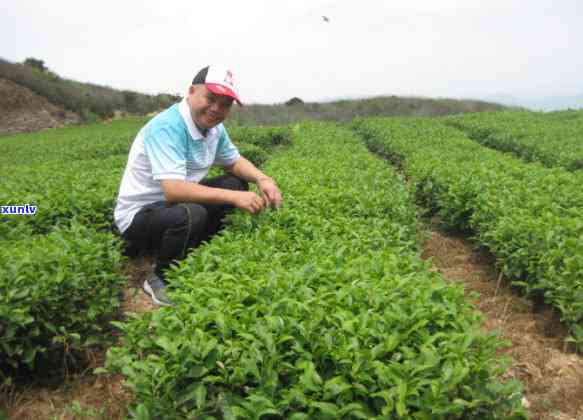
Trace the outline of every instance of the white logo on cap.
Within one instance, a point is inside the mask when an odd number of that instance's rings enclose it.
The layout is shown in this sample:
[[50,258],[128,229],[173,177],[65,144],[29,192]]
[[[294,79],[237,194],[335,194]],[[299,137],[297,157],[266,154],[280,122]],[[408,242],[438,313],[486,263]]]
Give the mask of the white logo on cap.
[[234,85],[233,79],[233,75],[231,71],[229,70],[227,70],[225,78],[224,77],[224,82],[232,86]]

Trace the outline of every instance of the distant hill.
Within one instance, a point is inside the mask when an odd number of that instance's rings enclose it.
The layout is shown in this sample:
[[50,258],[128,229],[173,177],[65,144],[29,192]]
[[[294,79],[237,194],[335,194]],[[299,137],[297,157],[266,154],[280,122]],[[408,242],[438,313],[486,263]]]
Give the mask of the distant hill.
[[53,104],[79,114],[84,121],[88,121],[112,117],[117,110],[135,114],[144,114],[162,109],[179,100],[177,96],[168,94],[148,95],[128,90],[122,91],[107,87],[88,83],[83,83],[63,78],[46,68],[43,61],[31,58],[24,61],[28,64],[12,63],[0,58],[0,78],[9,80],[14,83],[27,88],[36,94],[45,98]]
[[413,97],[381,96],[364,99],[346,99],[322,103],[305,103],[299,98],[293,98],[285,104],[267,105],[246,105],[242,107],[235,106],[231,113],[230,120],[232,124],[245,125],[274,125],[285,124],[308,119],[347,122],[356,117],[381,116],[436,116],[470,112],[495,111],[508,108],[499,104],[476,100],[437,99]]

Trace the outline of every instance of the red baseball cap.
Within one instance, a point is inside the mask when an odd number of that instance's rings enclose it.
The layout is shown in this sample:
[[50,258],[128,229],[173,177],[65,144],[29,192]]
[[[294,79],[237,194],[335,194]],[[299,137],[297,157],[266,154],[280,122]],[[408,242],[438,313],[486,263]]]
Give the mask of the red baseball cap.
[[192,85],[203,84],[212,92],[218,95],[228,96],[232,98],[240,105],[242,104],[239,98],[237,89],[234,80],[232,71],[225,67],[211,66],[206,66],[197,73],[192,82]]

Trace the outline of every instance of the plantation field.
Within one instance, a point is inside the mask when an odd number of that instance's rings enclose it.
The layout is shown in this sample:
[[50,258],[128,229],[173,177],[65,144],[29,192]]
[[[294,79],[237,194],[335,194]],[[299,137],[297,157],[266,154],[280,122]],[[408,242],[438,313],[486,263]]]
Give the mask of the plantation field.
[[146,120],[132,119],[0,138],[0,206],[35,205],[36,215],[0,215],[0,390],[20,386],[24,377],[59,374],[63,367],[87,366],[86,350],[109,347],[104,365],[95,375],[122,375],[131,398],[126,413],[137,418],[288,418],[292,419],[387,418],[443,419],[448,418],[503,419],[526,418],[521,383],[501,377],[509,363],[502,355],[503,340],[482,328],[483,318],[465,297],[461,286],[449,283],[420,258],[425,219],[436,215],[446,228],[465,232],[494,255],[500,272],[530,297],[551,305],[569,330],[568,341],[580,350],[583,346],[583,172],[578,169],[583,113],[484,113],[442,118],[366,118],[345,124],[307,122],[284,127],[232,127],[230,135],[243,154],[276,179],[285,196],[284,208],[254,216],[237,212],[230,216],[225,230],[169,271],[171,294],[178,306],[127,316],[121,310],[121,291],[129,286],[121,242],[112,230],[112,210],[132,139]]
[[511,152],[526,161],[539,162],[546,166],[551,167],[559,166],[572,171],[583,169],[583,113],[579,111],[564,111],[544,114],[529,112],[504,112],[473,114],[467,114],[449,118],[448,124],[461,129],[471,138],[487,146],[498,150]]

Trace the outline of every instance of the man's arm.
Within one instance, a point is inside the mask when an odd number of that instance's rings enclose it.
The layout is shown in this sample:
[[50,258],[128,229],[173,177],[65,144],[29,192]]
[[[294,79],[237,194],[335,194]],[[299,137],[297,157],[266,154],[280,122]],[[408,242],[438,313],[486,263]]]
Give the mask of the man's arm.
[[233,164],[228,166],[224,166],[224,169],[228,172],[248,182],[252,182],[257,184],[262,178],[271,179],[257,168],[248,160],[241,155]]
[[225,189],[209,187],[195,183],[179,180],[161,180],[161,184],[163,189],[166,201],[171,202],[194,202],[206,204],[229,204],[252,213],[257,213],[263,210],[265,204],[262,198],[253,192],[243,191],[237,191]]
[[278,187],[274,180],[266,175],[256,167],[248,160],[242,156],[241,156],[231,165],[223,167],[225,170],[246,181],[256,183],[262,193],[267,205],[270,205],[277,208],[281,206],[282,202],[282,197]]

